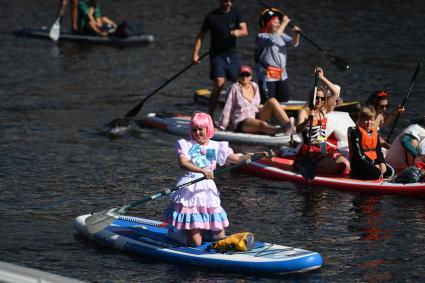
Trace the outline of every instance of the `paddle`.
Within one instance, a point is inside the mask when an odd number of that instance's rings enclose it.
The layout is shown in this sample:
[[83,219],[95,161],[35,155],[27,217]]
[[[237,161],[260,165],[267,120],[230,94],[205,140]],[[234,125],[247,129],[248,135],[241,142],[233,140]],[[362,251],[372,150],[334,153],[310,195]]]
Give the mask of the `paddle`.
[[[423,62],[419,61],[416,68],[409,87],[401,105],[399,106],[402,108],[403,108],[409,96],[414,85],[415,80],[418,73],[422,65],[422,63]],[[390,138],[397,123],[399,118],[400,113],[398,112],[394,121],[391,129],[387,137],[387,142],[390,143]]]
[[66,6],[68,0],[62,0],[58,15],[57,19],[56,20],[52,26],[49,32],[49,36],[53,41],[57,42],[60,36],[60,22],[65,10]]
[[[344,71],[349,69],[349,66],[347,62],[343,59],[333,54],[329,53],[325,50],[323,49],[317,44],[303,33],[299,32],[300,36],[302,37],[306,40],[316,48],[324,55],[335,65],[338,70]],[[266,4],[261,0],[257,0],[261,5],[270,10],[273,10],[271,9],[273,8]],[[289,23],[288,25],[293,28],[294,26],[293,24]]]
[[[314,179],[315,177],[315,173],[314,166],[310,151],[311,146],[311,142],[312,126],[313,118],[308,117],[310,123],[308,135],[308,146],[307,151],[303,157],[301,161],[301,164],[299,170],[301,174],[305,179],[309,181]],[[313,95],[312,102],[310,106],[312,108],[314,108],[316,102],[316,98],[318,81],[318,72],[315,73],[315,78]]]
[[[93,214],[86,218],[85,222],[90,233],[95,233],[100,231],[112,224],[114,220],[119,218],[119,215],[123,214],[129,210],[142,204],[147,202],[169,194],[172,192],[204,180],[207,178],[204,175],[203,177],[196,179],[184,184],[177,186],[173,188],[158,192],[151,196],[149,196],[139,200],[137,200],[127,205],[117,208],[106,210]],[[239,167],[264,157],[268,157],[270,158],[274,156],[274,151],[270,151],[265,153],[254,154],[251,159],[245,160],[231,166],[224,168],[219,169],[214,172],[214,175],[220,175],[224,173],[228,172]]]
[[[139,103],[133,108],[125,114],[124,119],[115,119],[107,124],[105,125],[114,127],[119,126],[127,125],[128,124],[128,120],[132,118],[137,115],[146,101],[164,87],[175,79],[193,66],[197,64],[198,63],[192,62],[190,64],[185,67],[180,71],[174,75],[156,89],[148,95]],[[199,60],[203,59],[205,57],[210,53],[206,51],[206,53],[201,56],[200,56]]]

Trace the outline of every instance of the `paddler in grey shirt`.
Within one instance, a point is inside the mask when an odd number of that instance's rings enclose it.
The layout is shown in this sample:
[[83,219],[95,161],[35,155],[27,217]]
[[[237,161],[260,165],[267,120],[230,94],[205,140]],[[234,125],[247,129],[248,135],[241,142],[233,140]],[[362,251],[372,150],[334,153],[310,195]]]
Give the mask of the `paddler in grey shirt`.
[[263,20],[263,31],[257,35],[256,42],[256,47],[255,58],[257,63],[256,68],[257,78],[259,82],[261,98],[263,102],[274,96],[279,102],[287,102],[290,98],[290,88],[288,82],[288,76],[286,68],[287,56],[287,51],[289,47],[298,47],[300,40],[300,28],[296,26],[293,27],[294,36],[292,37],[283,32],[291,20],[280,11],[276,9],[268,9],[263,12],[262,18]]

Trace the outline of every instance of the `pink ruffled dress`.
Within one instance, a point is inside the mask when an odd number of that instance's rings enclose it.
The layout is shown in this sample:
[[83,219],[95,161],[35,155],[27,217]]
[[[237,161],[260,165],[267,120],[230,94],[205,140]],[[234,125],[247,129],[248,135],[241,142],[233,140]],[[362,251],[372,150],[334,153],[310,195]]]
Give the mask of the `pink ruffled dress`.
[[[197,229],[219,231],[229,226],[229,222],[225,210],[221,207],[221,203],[216,185],[213,180],[204,180],[180,189],[172,193],[170,203],[164,214],[165,218],[164,221],[168,223],[176,229],[185,229],[190,230]],[[209,140],[208,145],[204,146],[199,145],[196,141],[182,139],[177,141],[176,146],[176,150],[177,156],[184,156],[195,165],[201,168],[206,168],[210,170],[214,170],[217,164],[224,165],[229,155],[234,151],[229,147],[227,142],[218,142]],[[177,186],[205,176],[201,173],[195,173],[190,171],[186,171],[183,177],[179,179]]]

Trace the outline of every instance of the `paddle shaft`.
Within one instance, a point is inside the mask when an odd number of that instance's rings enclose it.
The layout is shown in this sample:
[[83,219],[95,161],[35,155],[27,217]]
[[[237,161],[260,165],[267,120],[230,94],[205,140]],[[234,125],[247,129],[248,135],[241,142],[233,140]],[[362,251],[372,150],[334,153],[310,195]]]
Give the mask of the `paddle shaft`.
[[58,13],[57,18],[50,29],[49,33],[49,37],[54,41],[55,41],[56,43],[60,36],[60,25],[61,19],[64,13],[66,6],[68,0],[62,0],[61,3]]
[[[316,102],[317,89],[318,81],[318,72],[315,72],[314,90],[313,94],[312,103],[312,108],[314,109]],[[310,122],[309,128],[308,147],[307,154],[311,155],[310,154],[311,142],[312,126],[314,117],[315,116],[307,118],[311,121]],[[311,157],[310,160],[311,162]]]
[[[410,95],[412,89],[414,85],[415,80],[423,63],[420,61],[417,66],[416,68],[413,76],[409,87],[400,107],[403,108],[407,100]],[[387,142],[390,143],[390,139],[394,129],[398,121],[400,113],[398,112],[394,121],[391,129],[387,137]]]
[[[303,32],[299,31],[300,36],[306,40],[323,54],[326,56],[331,58],[332,63],[335,63],[339,70],[345,70],[349,68],[348,64],[343,59],[331,54],[330,54],[311,39],[304,34]],[[271,7],[260,0],[256,0],[267,9],[272,10],[272,7]],[[293,28],[295,27],[292,23],[288,23],[289,26]]]
[[[104,229],[113,223],[114,220],[119,218],[119,215],[124,213],[128,210],[146,202],[156,199],[162,196],[170,194],[172,192],[200,181],[205,180],[205,176],[200,178],[196,179],[189,182],[167,190],[159,192],[149,197],[144,198],[133,202],[128,205],[124,206],[120,208],[116,208],[110,209],[93,214],[86,218],[85,222],[87,226],[89,233],[95,233]],[[266,154],[260,154],[252,156],[251,159],[240,162],[239,163],[226,168],[217,170],[215,175],[227,172],[257,159],[268,156],[269,153],[272,157],[275,154],[271,151]]]
[[[303,157],[302,162],[300,170],[302,176],[309,181],[311,181],[315,176],[313,160],[312,161],[310,149],[311,149],[311,143],[312,127],[314,116],[310,116],[310,113],[308,118],[309,122],[308,137],[307,146],[307,151],[305,154],[304,159]],[[318,80],[318,73],[316,70],[315,75],[315,77],[313,95],[312,100],[310,104],[310,108],[314,109],[316,101],[317,90]]]
[[[176,191],[180,189],[199,182],[204,180],[207,178],[204,176],[199,178],[198,178],[191,181],[167,190],[161,191],[151,196],[133,202],[128,205],[124,206],[120,208],[115,212],[118,214],[122,214],[130,209],[138,206],[149,201],[157,199],[162,196],[168,195],[172,192]],[[229,172],[237,168],[247,164],[251,162],[267,156],[267,154],[256,154],[258,155],[253,155],[251,159],[242,161],[238,163],[228,167],[219,169],[214,172],[215,175],[220,175],[224,173]]]
[[60,18],[64,15],[65,10],[68,0],[62,0],[61,3],[61,4],[58,15],[57,17]]
[[[192,62],[180,71],[165,82],[151,93],[144,98],[143,100],[127,113],[125,114],[125,118],[131,118],[135,116],[140,110],[145,102],[151,97],[168,84],[182,74],[193,66],[197,64],[196,62]],[[206,53],[201,56],[200,56],[199,60],[203,59],[205,57],[210,53],[206,51]]]

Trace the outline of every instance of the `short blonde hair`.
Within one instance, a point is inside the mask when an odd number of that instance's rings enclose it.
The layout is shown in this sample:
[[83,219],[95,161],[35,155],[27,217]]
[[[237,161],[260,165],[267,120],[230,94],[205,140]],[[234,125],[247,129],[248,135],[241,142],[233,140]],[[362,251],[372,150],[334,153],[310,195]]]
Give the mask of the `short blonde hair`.
[[360,109],[359,114],[358,121],[365,121],[375,117],[376,116],[376,112],[374,108],[370,106],[365,106]]

